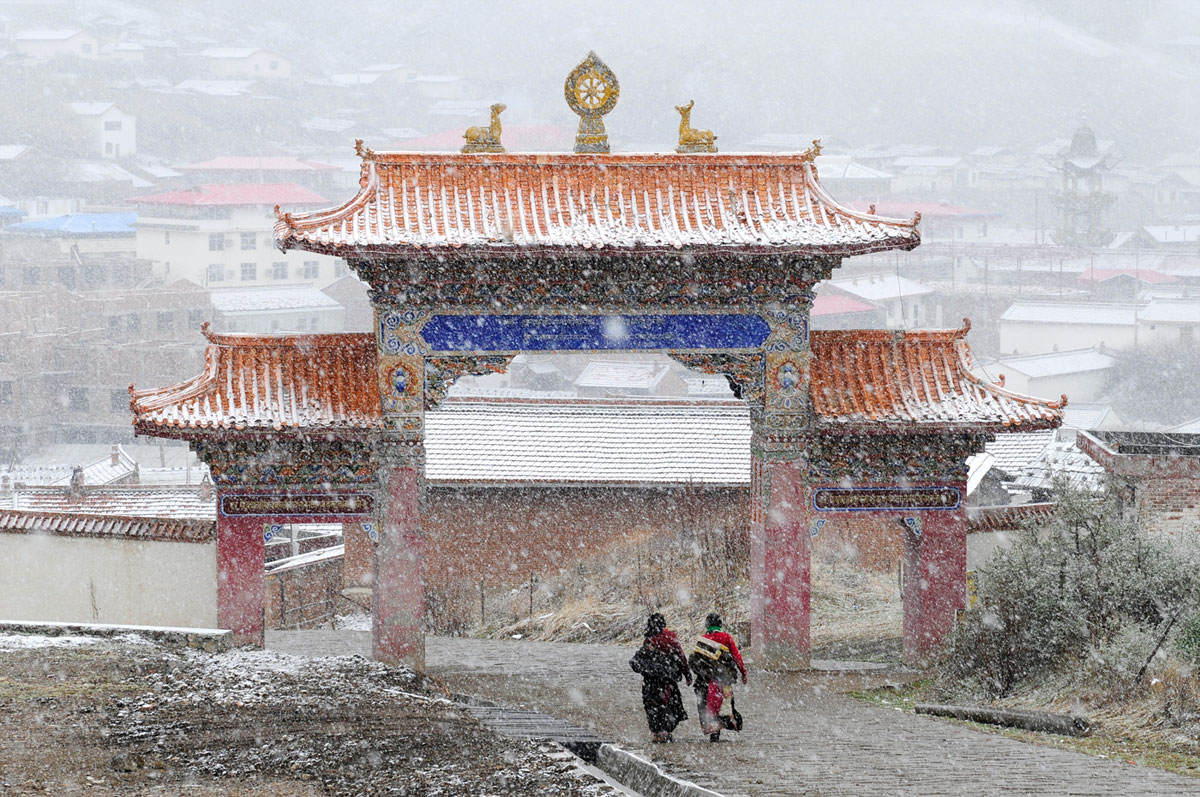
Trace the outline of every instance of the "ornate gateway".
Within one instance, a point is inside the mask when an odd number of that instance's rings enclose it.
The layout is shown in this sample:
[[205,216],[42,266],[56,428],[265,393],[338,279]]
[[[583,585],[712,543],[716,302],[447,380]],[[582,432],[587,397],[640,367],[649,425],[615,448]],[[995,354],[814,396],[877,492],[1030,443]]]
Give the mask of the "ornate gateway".
[[[974,378],[964,329],[909,332],[875,331],[809,332],[813,286],[854,254],[913,248],[920,242],[916,219],[888,219],[846,208],[824,191],[817,173],[818,146],[800,154],[611,154],[601,119],[618,101],[618,82],[608,67],[591,54],[566,79],[567,102],[581,118],[575,153],[380,153],[361,146],[360,191],[340,206],[309,213],[278,213],[277,245],[343,257],[368,285],[376,319],[374,335],[256,337],[212,334],[206,373],[172,389],[134,392],[132,405],[138,432],[188,438],[212,465],[223,503],[219,524],[234,541],[252,509],[322,511],[339,516],[367,510],[364,491],[376,496],[368,522],[378,534],[373,606],[376,657],[422,665],[422,576],[425,413],[437,405],[457,376],[503,370],[517,352],[647,350],[664,352],[692,369],[725,376],[751,413],[751,612],[756,660],[765,667],[805,667],[808,655],[809,539],[841,514],[853,511],[905,532],[909,590],[905,602],[905,657],[917,663],[936,647],[965,598],[965,459],[995,433],[1058,426],[1062,404],[1020,396]],[[222,615],[246,640],[261,636],[252,611],[232,608]],[[222,557],[226,581],[246,571]],[[467,139],[485,143],[491,131],[480,128]],[[273,491],[285,497],[274,505],[262,496]]]

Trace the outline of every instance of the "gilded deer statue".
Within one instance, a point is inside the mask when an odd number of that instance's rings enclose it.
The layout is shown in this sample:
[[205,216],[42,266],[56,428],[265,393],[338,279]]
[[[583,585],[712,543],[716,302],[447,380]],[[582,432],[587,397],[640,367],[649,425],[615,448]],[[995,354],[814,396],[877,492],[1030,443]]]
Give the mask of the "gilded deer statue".
[[469,127],[463,135],[466,142],[460,150],[464,153],[477,153],[481,152],[500,153],[505,151],[501,143],[501,132],[500,113],[506,110],[506,105],[497,103],[490,106],[491,119],[489,127],[477,126]]
[[699,130],[690,126],[690,113],[694,105],[694,100],[683,106],[674,106],[681,116],[679,131],[679,137],[676,152],[682,153],[717,152],[715,144],[716,137],[711,130]]

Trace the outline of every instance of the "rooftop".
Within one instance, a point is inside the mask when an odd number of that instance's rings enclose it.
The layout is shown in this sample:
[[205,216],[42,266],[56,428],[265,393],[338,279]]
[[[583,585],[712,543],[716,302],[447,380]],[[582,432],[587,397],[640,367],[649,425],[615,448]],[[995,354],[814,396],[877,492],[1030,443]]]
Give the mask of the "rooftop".
[[314,205],[326,202],[325,198],[305,187],[294,183],[244,183],[240,184],[219,184],[201,185],[191,189],[134,197],[129,200],[133,203],[187,206],[246,206],[253,205],[272,206],[281,203]]
[[634,405],[622,403],[482,402],[450,400],[426,415],[426,474],[434,482],[545,482],[749,484],[750,474],[750,425],[748,409],[739,402],[717,403]]
[[73,512],[65,513],[46,511],[4,509],[0,497],[0,533],[35,533],[68,536],[133,538],[138,540],[205,542],[215,538],[215,519],[171,518],[124,516]]
[[303,285],[289,286],[265,286],[254,288],[215,289],[210,292],[210,300],[214,309],[225,314],[291,310],[336,309],[342,307],[337,301],[316,287]]
[[877,302],[896,299],[909,296],[918,296],[933,293],[932,289],[920,283],[894,273],[878,273],[841,279],[829,280],[828,284],[840,290],[868,301]]
[[1152,323],[1181,324],[1200,325],[1200,299],[1187,300],[1183,299],[1154,299],[1140,313],[1141,320]]
[[849,203],[852,207],[860,209],[875,208],[875,212],[885,216],[896,217],[909,217],[918,212],[923,219],[965,219],[998,217],[1003,214],[998,212],[950,205],[946,203],[936,202],[902,201],[885,200],[872,203],[861,201]]
[[868,312],[878,309],[874,306],[839,294],[817,294],[813,302],[810,313],[810,317],[817,317],[850,313],[857,313]]
[[630,361],[591,361],[573,382],[577,387],[594,388],[650,390],[658,384],[669,371],[669,366],[662,363]]
[[916,247],[920,239],[914,220],[885,219],[841,206],[822,189],[810,157],[797,155],[555,154],[459,154],[375,153],[364,149],[360,193],[342,206],[313,212],[281,213],[274,229],[281,249],[299,248],[338,256],[440,251],[459,256],[501,254],[518,249],[568,253],[604,249],[627,250],[854,254]]
[[0,509],[12,509],[35,512],[84,514],[111,516],[216,520],[216,503],[210,491],[195,487],[104,486],[92,487],[85,485],[80,492],[74,493],[62,487],[29,487],[15,489],[8,493],[0,493]]
[[1033,301],[1019,300],[1014,302],[1000,315],[999,322],[1023,322],[1057,324],[1130,326],[1137,324],[1139,305],[1135,304],[1061,302],[1057,301]]
[[47,236],[76,236],[80,237],[103,236],[133,236],[136,232],[134,225],[137,219],[137,214],[133,212],[118,212],[114,213],[74,213],[56,217],[37,219],[8,225],[4,229],[4,233],[20,233]]
[[1016,372],[1032,378],[1037,378],[1110,369],[1116,362],[1115,358],[1092,348],[1045,353],[1001,358],[994,363],[990,370],[1000,369]]

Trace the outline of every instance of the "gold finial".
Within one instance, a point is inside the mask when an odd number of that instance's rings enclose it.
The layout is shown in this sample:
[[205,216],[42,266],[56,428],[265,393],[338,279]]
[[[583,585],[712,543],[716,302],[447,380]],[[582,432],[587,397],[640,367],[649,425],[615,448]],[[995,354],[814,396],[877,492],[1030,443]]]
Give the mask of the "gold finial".
[[373,159],[376,153],[369,147],[364,146],[363,139],[355,139],[355,152],[358,157],[365,159]]
[[506,109],[506,105],[497,103],[490,106],[491,116],[490,125],[486,127],[480,126],[473,126],[468,128],[462,136],[466,141],[460,151],[464,153],[502,153],[506,151],[501,144],[501,125],[499,115]]
[[716,153],[715,137],[711,130],[699,130],[690,126],[690,113],[694,105],[694,100],[683,106],[674,106],[681,116],[678,143],[676,149],[676,153]]
[[814,162],[816,157],[818,157],[821,153],[822,148],[820,139],[814,139],[812,142],[812,146],[805,151],[801,156],[803,161],[810,162]]
[[589,52],[588,56],[568,74],[564,86],[564,93],[566,101],[571,110],[581,117],[574,148],[575,153],[608,153],[610,148],[602,117],[614,109],[619,97],[619,83],[614,73],[594,52]]

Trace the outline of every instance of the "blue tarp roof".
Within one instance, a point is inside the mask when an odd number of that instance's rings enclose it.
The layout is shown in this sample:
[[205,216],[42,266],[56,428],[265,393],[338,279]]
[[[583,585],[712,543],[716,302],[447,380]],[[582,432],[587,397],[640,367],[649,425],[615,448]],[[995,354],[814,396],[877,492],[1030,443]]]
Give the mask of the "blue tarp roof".
[[117,212],[115,213],[76,213],[50,218],[32,220],[9,225],[4,230],[12,232],[51,235],[131,235],[136,232],[134,226],[137,216],[136,212]]
[[8,218],[21,217],[27,215],[27,213],[19,208],[10,206],[0,207],[0,218]]

